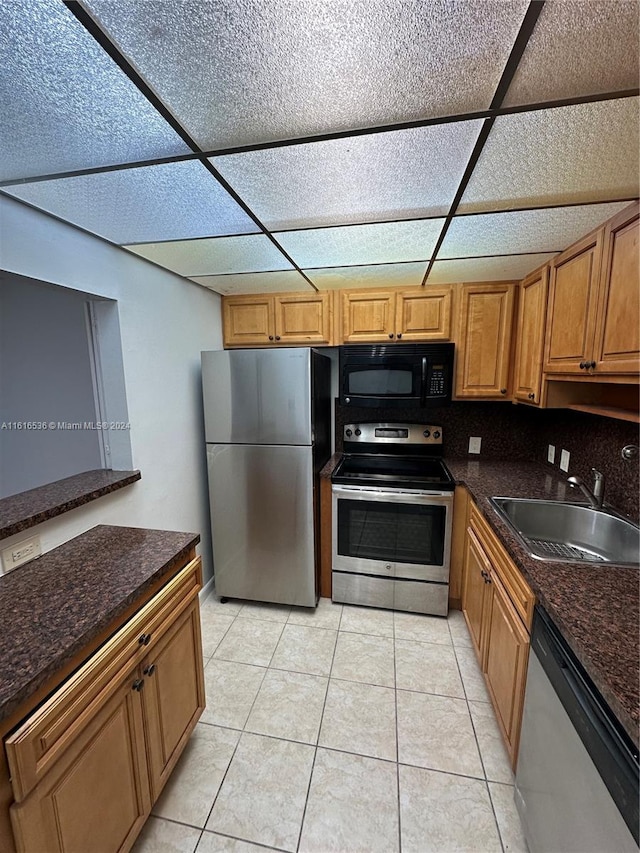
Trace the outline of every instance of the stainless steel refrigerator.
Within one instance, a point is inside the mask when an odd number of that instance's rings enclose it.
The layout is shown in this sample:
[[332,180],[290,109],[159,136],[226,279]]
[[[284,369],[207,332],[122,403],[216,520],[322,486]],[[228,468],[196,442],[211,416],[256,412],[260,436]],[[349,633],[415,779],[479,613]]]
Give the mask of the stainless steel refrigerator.
[[318,473],[330,456],[330,359],[309,348],[202,352],[202,376],[216,594],[221,596],[312,607],[317,604],[319,561],[319,492]]

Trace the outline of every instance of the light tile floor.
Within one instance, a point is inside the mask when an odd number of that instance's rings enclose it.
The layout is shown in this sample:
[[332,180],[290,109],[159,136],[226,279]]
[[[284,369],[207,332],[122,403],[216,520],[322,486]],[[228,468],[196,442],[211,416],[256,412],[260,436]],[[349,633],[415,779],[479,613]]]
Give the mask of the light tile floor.
[[513,798],[513,776],[461,612],[452,611],[447,619],[340,605],[323,598],[315,610],[231,601],[223,605],[214,595],[201,606],[207,708],[134,849],[134,853],[258,853],[266,849],[297,853],[416,853],[460,851],[480,853],[527,853]]

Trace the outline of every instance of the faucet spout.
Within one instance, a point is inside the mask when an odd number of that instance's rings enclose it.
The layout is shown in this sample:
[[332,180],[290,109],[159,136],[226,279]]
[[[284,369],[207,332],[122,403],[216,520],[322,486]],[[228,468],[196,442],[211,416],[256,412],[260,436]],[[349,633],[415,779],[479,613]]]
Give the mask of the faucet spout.
[[567,480],[570,486],[580,489],[593,508],[602,508],[604,495],[604,475],[595,469],[591,469],[594,477],[594,485],[593,490],[589,489],[582,479],[577,476],[570,476]]

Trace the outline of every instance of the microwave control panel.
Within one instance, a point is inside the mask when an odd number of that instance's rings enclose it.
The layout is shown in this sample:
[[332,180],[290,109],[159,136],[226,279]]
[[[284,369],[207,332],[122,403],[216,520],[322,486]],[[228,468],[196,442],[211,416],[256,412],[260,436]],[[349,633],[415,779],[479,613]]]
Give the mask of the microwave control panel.
[[447,371],[444,365],[441,364],[437,365],[432,365],[429,380],[428,392],[429,396],[438,396],[446,394],[446,387]]

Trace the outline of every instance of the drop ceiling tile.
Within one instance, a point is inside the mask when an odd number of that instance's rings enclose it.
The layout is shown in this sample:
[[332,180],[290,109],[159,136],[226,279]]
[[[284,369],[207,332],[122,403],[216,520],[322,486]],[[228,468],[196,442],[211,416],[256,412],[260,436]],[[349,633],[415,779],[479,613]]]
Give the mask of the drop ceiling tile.
[[481,125],[481,121],[470,121],[291,146],[213,158],[214,164],[266,226],[273,230],[415,218],[446,215],[467,164]]
[[0,4],[0,51],[3,67],[0,83],[2,118],[0,125],[0,181],[174,155],[190,152],[185,144],[86,30],[59,0],[9,0]]
[[145,242],[251,232],[258,230],[253,222],[200,162],[188,161],[22,184],[5,188],[6,192],[72,223],[117,243]]
[[405,0],[401,3],[384,0],[279,0],[267,3],[262,0],[181,0],[169,3],[150,0],[84,0],[102,25],[203,148],[211,149],[405,121],[484,109],[489,105],[528,5],[527,0],[483,0],[482,4],[449,0]]
[[627,202],[602,204],[478,215],[454,217],[438,254],[438,260],[474,256],[562,250],[627,206]]
[[433,266],[428,278],[428,284],[443,284],[459,282],[514,280],[520,280],[555,256],[554,253],[538,253],[538,254],[483,258],[476,258],[436,261]]
[[300,273],[294,269],[289,271],[249,273],[202,276],[191,276],[190,280],[207,287],[222,295],[260,294],[264,293],[313,291],[313,289]]
[[345,288],[404,287],[420,285],[427,267],[427,262],[421,263],[388,264],[376,266],[356,266],[325,269],[304,269],[305,273],[313,283],[321,290]]
[[129,250],[177,273],[189,277],[260,271],[291,270],[292,266],[266,236],[262,234],[194,240],[187,240],[124,246]]
[[547,0],[517,70],[504,102],[504,106],[531,103],[637,88],[640,73],[638,48],[639,38],[639,8],[637,0],[551,0]]
[[470,211],[529,207],[635,197],[639,191],[639,121],[638,98],[634,97],[502,116],[497,119],[462,199],[459,211]]
[[429,259],[445,219],[433,219],[327,228],[302,231],[280,232],[276,234],[278,241],[300,267],[320,267],[365,264],[377,264]]

